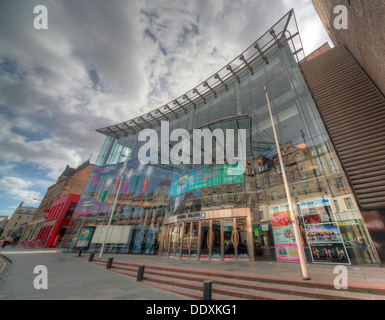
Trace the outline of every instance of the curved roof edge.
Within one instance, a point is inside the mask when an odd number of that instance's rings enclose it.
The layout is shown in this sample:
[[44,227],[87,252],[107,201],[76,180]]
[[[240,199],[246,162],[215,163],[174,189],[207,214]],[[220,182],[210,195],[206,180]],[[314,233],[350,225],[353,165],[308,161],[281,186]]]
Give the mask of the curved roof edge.
[[163,106],[157,109],[138,117],[118,124],[98,129],[96,131],[107,136],[116,137],[126,136],[130,134],[134,134],[138,131],[146,128],[150,128],[164,120],[176,117],[182,112],[186,113],[189,108],[196,108],[197,102],[202,101],[206,103],[206,95],[212,93],[216,97],[216,89],[220,87],[227,87],[226,80],[231,78],[235,78],[240,82],[239,74],[246,66],[253,75],[253,68],[249,63],[258,58],[262,58],[268,63],[267,58],[264,53],[269,48],[284,38],[288,41],[291,49],[298,63],[302,60],[298,56],[301,52],[305,56],[294,11],[293,8],[276,23],[264,34],[243,52],[220,70],[191,90]]

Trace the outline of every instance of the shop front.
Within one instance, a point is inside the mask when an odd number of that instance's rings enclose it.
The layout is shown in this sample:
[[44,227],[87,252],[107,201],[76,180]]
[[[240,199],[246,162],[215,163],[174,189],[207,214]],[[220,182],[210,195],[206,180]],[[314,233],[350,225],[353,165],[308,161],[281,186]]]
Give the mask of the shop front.
[[161,241],[160,255],[181,259],[194,259],[198,260],[203,259],[224,261],[230,259],[247,259],[254,262],[255,253],[255,249],[249,208],[236,208],[232,209],[227,209],[197,212],[188,213],[176,215],[169,218],[164,223]]

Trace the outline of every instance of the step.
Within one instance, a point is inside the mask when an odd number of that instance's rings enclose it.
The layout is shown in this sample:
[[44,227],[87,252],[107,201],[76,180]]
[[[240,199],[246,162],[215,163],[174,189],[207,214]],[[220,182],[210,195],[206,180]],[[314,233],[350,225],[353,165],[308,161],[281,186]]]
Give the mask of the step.
[[[292,279],[276,276],[272,277],[267,275],[252,273],[221,271],[216,271],[204,269],[188,268],[183,268],[171,266],[143,264],[121,261],[114,261],[113,265],[137,267],[145,265],[145,272],[149,272],[151,270],[171,272],[172,271],[178,273],[193,275],[199,275],[204,276],[205,280],[208,278],[218,277],[231,279],[232,281],[237,280],[258,281],[256,282],[270,283],[293,286],[302,288],[325,289],[336,291],[332,282],[330,282],[323,280],[315,280],[305,281],[296,279]],[[344,292],[354,292],[380,296],[385,297],[385,289],[381,288],[376,288],[375,285],[371,286],[368,284],[364,285],[360,284],[360,285],[350,282],[348,290],[344,290]]]
[[[333,285],[318,281],[302,281],[268,277],[264,275],[218,271],[159,265],[152,265],[120,261],[113,261],[111,271],[117,272],[128,276],[137,277],[138,266],[145,265],[144,284],[156,286],[164,286],[166,291],[172,288],[182,295],[184,290],[199,291],[203,290],[203,281],[210,280],[213,284],[213,295],[215,294],[225,298],[230,296],[234,298],[258,300],[263,299],[276,300],[284,299],[296,300],[316,299],[339,300],[385,300],[385,295],[373,294],[369,287],[367,292],[359,292],[358,288],[349,291],[345,290],[337,291]],[[106,266],[107,260],[97,259],[92,262],[96,264]],[[187,292],[194,299],[202,294]]]

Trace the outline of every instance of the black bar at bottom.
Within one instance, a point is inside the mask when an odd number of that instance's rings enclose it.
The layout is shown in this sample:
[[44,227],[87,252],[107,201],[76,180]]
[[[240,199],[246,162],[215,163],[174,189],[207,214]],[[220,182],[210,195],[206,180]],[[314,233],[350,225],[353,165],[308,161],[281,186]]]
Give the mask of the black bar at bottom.
[[91,253],[90,254],[88,262],[89,260],[89,262],[93,261],[94,255],[96,253],[93,252]]

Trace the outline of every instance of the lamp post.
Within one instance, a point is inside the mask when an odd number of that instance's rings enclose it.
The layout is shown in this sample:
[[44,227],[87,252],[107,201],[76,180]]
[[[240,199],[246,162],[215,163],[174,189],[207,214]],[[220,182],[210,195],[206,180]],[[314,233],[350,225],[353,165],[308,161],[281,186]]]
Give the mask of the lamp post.
[[289,204],[289,208],[292,222],[295,235],[295,238],[298,250],[303,278],[303,280],[310,280],[307,269],[306,264],[303,247],[300,236],[297,220],[292,201],[288,182],[285,168],[282,156],[281,149],[278,139],[272,112],[268,95],[266,82],[264,83],[264,87],[271,121],[277,150],[282,173],[282,178],[283,178],[286,196]]
[[123,167],[123,171],[121,177],[118,188],[117,189],[114,201],[113,208],[112,208],[108,223],[107,228],[102,245],[98,258],[101,259],[103,252],[105,244],[108,234],[112,220],[113,216],[117,206],[117,201],[122,183],[125,173],[127,169],[127,163],[129,158],[127,156],[127,158],[124,163]]

